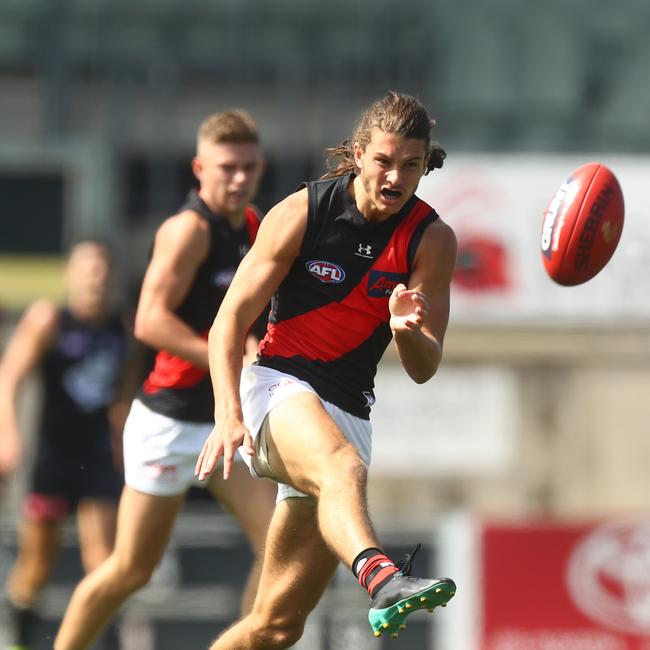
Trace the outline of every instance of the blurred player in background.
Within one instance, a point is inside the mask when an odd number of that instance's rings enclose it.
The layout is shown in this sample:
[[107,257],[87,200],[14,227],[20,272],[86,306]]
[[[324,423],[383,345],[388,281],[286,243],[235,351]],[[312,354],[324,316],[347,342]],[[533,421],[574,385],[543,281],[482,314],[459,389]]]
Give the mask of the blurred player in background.
[[[8,605],[12,616],[13,648],[28,648],[33,640],[36,600],[53,567],[59,544],[60,527],[67,514],[75,509],[83,568],[90,572],[109,556],[114,544],[117,503],[122,484],[121,457],[122,410],[116,401],[119,389],[123,384],[128,337],[124,320],[109,307],[110,259],[108,249],[97,241],[85,241],[73,247],[66,268],[67,304],[62,308],[47,300],[36,301],[25,312],[7,346],[0,364],[0,474],[9,475],[20,465],[23,444],[18,415],[19,392],[22,382],[33,369],[40,369],[43,382],[43,400],[37,434],[34,462],[19,528],[18,555],[6,585]],[[106,639],[106,647],[115,647],[113,642]]]
[[[108,560],[79,584],[70,602],[55,644],[56,650],[86,648],[130,594],[147,583],[162,556],[186,493],[193,483],[196,459],[213,425],[214,401],[208,366],[207,333],[239,263],[250,248],[259,227],[260,215],[251,204],[264,169],[256,124],[245,111],[228,111],[207,117],[199,128],[193,170],[201,188],[192,192],[178,213],[164,221],[156,235],[151,259],[144,279],[136,315],[136,337],[159,351],[153,368],[132,406],[124,432],[125,488],[121,498],[115,551]],[[242,611],[249,611],[256,589],[265,538],[277,488],[271,481],[254,481],[243,463],[234,467],[229,482],[216,474],[207,486],[216,499],[236,517],[249,539],[256,558],[242,601]],[[248,350],[245,362],[253,361],[259,338],[249,333],[236,351],[241,365],[244,351]]]
[[[446,153],[429,141],[433,123],[424,107],[413,97],[390,92],[363,115],[352,140],[329,152],[340,164],[322,180],[309,183],[273,208],[262,223],[258,238],[237,273],[209,335],[210,367],[215,380],[215,427],[202,450],[196,470],[200,477],[209,476],[223,455],[225,477],[232,471],[234,455],[239,446],[254,475],[272,478],[279,483],[278,500],[269,531],[260,584],[252,612],[219,637],[212,649],[288,648],[300,638],[308,614],[317,603],[341,560],[347,564],[371,597],[370,622],[377,637],[384,631],[396,637],[408,612],[445,604],[456,592],[451,579],[421,579],[410,576],[411,554],[397,565],[381,551],[367,512],[366,485],[371,446],[370,408],[374,401],[373,382],[378,362],[393,336],[405,372],[418,384],[428,381],[438,369],[449,312],[449,289],[458,246],[453,232],[428,205],[414,195],[422,175],[441,166]],[[267,333],[260,346],[257,363],[243,370],[237,350],[243,345],[248,326],[272,295],[273,303]],[[400,433],[408,447],[408,430]]]

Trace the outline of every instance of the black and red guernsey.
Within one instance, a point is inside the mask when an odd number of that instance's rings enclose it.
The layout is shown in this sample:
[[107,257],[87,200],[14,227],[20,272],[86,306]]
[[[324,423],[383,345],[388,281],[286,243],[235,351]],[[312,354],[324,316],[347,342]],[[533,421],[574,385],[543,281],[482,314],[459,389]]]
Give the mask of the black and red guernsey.
[[[258,211],[252,206],[246,207],[244,227],[234,230],[225,216],[211,211],[196,191],[192,191],[179,211],[192,210],[206,220],[210,227],[210,248],[207,257],[197,271],[186,298],[174,313],[198,333],[206,338],[219,308],[239,264],[252,245],[257,233],[261,217]],[[154,366],[137,397],[153,411],[176,419],[194,422],[212,422],[214,417],[213,393],[208,371],[193,365],[188,361],[161,350],[156,357]]]
[[365,220],[348,191],[354,175],[348,174],[340,177],[306,183],[308,191],[308,222],[299,255],[274,296],[266,335],[261,345],[258,364],[285,372],[310,383],[322,398],[359,417],[369,420],[370,408],[375,400],[373,390],[377,366],[392,337],[388,301],[393,288],[401,281],[407,285],[416,251],[424,230],[439,217],[430,206],[415,196],[410,199],[399,213],[380,223],[372,223]]

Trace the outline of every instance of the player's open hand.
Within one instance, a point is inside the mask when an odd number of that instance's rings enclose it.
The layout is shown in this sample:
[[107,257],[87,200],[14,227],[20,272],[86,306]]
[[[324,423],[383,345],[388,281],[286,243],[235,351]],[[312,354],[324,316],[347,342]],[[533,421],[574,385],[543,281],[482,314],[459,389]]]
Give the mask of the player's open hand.
[[225,480],[229,478],[237,449],[242,446],[245,453],[251,455],[255,453],[252,437],[247,429],[241,421],[236,420],[226,424],[217,423],[206,440],[199,455],[195,469],[195,474],[200,480],[204,480],[212,474],[216,467],[219,459],[223,457],[223,476]]
[[422,292],[415,290],[410,290],[403,284],[399,284],[394,288],[389,301],[389,310],[391,315],[390,322],[391,329],[394,333],[400,331],[409,330],[413,331],[421,329],[425,317],[428,311],[428,303],[426,297]]

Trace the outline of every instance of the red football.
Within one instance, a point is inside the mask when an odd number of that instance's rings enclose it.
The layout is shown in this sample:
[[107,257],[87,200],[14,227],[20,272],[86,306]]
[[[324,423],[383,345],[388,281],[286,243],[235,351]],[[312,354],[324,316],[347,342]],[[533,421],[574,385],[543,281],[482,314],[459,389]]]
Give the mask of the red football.
[[615,251],[621,235],[624,221],[624,200],[618,180],[609,168],[599,162],[591,162],[580,167],[571,173],[554,195],[543,216],[541,239],[541,251],[543,263],[548,274],[558,284],[569,286],[583,283],[592,278],[605,266]]

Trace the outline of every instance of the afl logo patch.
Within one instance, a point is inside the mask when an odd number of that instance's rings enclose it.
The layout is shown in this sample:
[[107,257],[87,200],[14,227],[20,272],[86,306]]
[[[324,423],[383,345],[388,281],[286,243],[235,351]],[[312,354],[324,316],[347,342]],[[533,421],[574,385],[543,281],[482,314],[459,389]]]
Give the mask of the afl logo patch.
[[306,262],[306,267],[310,274],[323,283],[332,284],[337,284],[342,282],[345,278],[345,271],[339,266],[330,262],[322,260],[314,260]]

